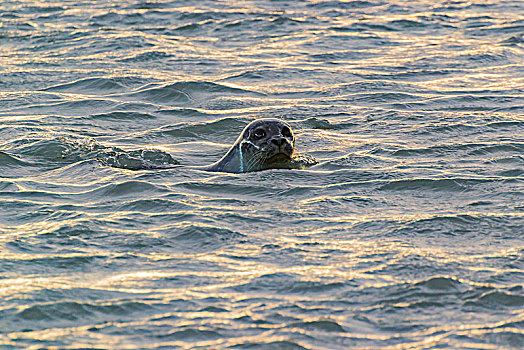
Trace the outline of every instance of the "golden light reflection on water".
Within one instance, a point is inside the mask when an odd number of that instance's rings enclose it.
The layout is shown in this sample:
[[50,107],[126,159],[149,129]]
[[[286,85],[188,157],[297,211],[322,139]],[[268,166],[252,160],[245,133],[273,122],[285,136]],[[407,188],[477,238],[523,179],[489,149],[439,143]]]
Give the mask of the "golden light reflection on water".
[[[191,6],[160,1],[161,9],[133,8],[129,4],[37,4],[28,0],[12,6],[9,11],[24,10],[16,17],[5,16],[0,31],[0,66],[6,67],[0,80],[1,138],[15,134],[6,150],[27,163],[0,175],[2,210],[10,210],[0,229],[3,268],[0,280],[1,313],[11,320],[7,333],[0,331],[0,345],[33,348],[69,343],[71,347],[133,348],[141,335],[154,334],[142,347],[241,347],[251,343],[311,347],[310,338],[318,344],[359,344],[360,348],[421,349],[436,347],[500,348],[487,342],[507,333],[520,340],[524,332],[516,327],[524,318],[518,279],[522,248],[515,233],[497,226],[515,225],[522,216],[513,192],[519,193],[518,170],[506,175],[486,165],[485,147],[502,144],[512,149],[492,152],[489,161],[515,165],[520,148],[510,134],[518,134],[520,123],[499,129],[488,121],[519,121],[522,59],[518,36],[513,47],[502,43],[516,34],[522,16],[512,10],[500,16],[501,1],[464,2],[445,12],[446,2],[419,1],[400,5],[405,14],[388,13],[389,1],[361,9],[358,2],[309,1],[300,6],[290,1],[287,11],[269,11],[257,2],[221,2]],[[26,138],[55,141],[54,134],[75,137],[88,133],[108,146],[154,148],[181,152],[226,148],[210,138],[255,117],[276,115],[291,119],[305,150],[316,152],[322,166],[301,172],[200,177],[190,172],[132,172],[93,166],[94,160],[57,164],[27,147],[16,153]],[[185,104],[163,98],[179,82],[194,84],[182,89],[189,102]],[[114,112],[143,112],[144,120],[112,119]],[[31,18],[31,7],[55,6],[65,7],[41,16]],[[59,317],[72,303],[79,313],[73,323]],[[192,138],[174,136],[169,131],[183,124]],[[453,180],[459,190],[449,190],[431,180]],[[100,78],[112,88],[84,84]],[[29,163],[32,168],[18,177],[13,172]],[[114,189],[134,180],[135,190]],[[25,20],[35,30],[12,26]],[[134,85],[120,85],[120,78],[139,81]],[[53,163],[57,170],[38,167],[45,162]],[[212,82],[219,92],[208,93],[207,84]],[[483,179],[484,183],[467,184],[470,179]],[[454,128],[453,122],[476,131]],[[466,143],[473,148],[463,151],[459,146]],[[67,22],[77,15],[83,22]],[[192,126],[206,127],[205,134]]]

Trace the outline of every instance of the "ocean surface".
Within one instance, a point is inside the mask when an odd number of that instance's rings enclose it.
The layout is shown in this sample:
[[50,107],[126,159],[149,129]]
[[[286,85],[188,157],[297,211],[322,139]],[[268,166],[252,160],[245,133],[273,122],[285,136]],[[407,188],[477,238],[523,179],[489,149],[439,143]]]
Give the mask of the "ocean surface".
[[[425,0],[153,1],[125,0],[100,1],[0,1],[0,349],[523,349],[524,333],[524,2],[496,0]],[[286,120],[295,131],[298,152],[316,158],[318,164],[302,170],[273,170],[236,174],[206,172],[183,166],[207,165],[219,159],[251,120],[271,117]]]

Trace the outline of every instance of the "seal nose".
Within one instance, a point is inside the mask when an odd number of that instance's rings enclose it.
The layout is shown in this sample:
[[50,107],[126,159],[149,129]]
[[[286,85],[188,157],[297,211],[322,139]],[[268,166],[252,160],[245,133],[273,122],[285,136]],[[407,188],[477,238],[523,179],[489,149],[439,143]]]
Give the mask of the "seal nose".
[[280,147],[285,144],[286,140],[285,138],[281,137],[276,137],[271,139],[271,142],[277,146]]

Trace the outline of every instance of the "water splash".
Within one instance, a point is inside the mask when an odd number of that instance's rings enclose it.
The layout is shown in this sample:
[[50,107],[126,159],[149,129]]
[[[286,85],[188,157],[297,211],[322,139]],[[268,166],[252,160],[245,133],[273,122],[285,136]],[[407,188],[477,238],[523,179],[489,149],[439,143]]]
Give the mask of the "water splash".
[[112,167],[133,170],[162,169],[168,168],[172,168],[180,163],[169,154],[161,150],[151,149],[124,150],[118,147],[112,146],[104,146],[92,138],[87,138],[75,140],[65,137],[61,137],[58,139],[68,146],[62,153],[62,158],[66,159],[81,154],[85,159],[94,158],[103,164]]

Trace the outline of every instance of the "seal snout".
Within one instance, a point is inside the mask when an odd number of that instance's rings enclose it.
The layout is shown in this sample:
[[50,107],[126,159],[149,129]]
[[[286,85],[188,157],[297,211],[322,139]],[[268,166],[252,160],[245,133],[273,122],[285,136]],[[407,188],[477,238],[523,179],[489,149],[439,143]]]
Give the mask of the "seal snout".
[[281,147],[287,143],[285,142],[288,142],[286,138],[279,136],[275,137],[274,136],[271,140],[271,143],[275,144],[276,146]]
[[279,155],[283,156],[290,157],[293,152],[293,146],[291,141],[286,137],[282,135],[274,135],[269,141],[270,144],[273,149],[272,153],[275,155]]

